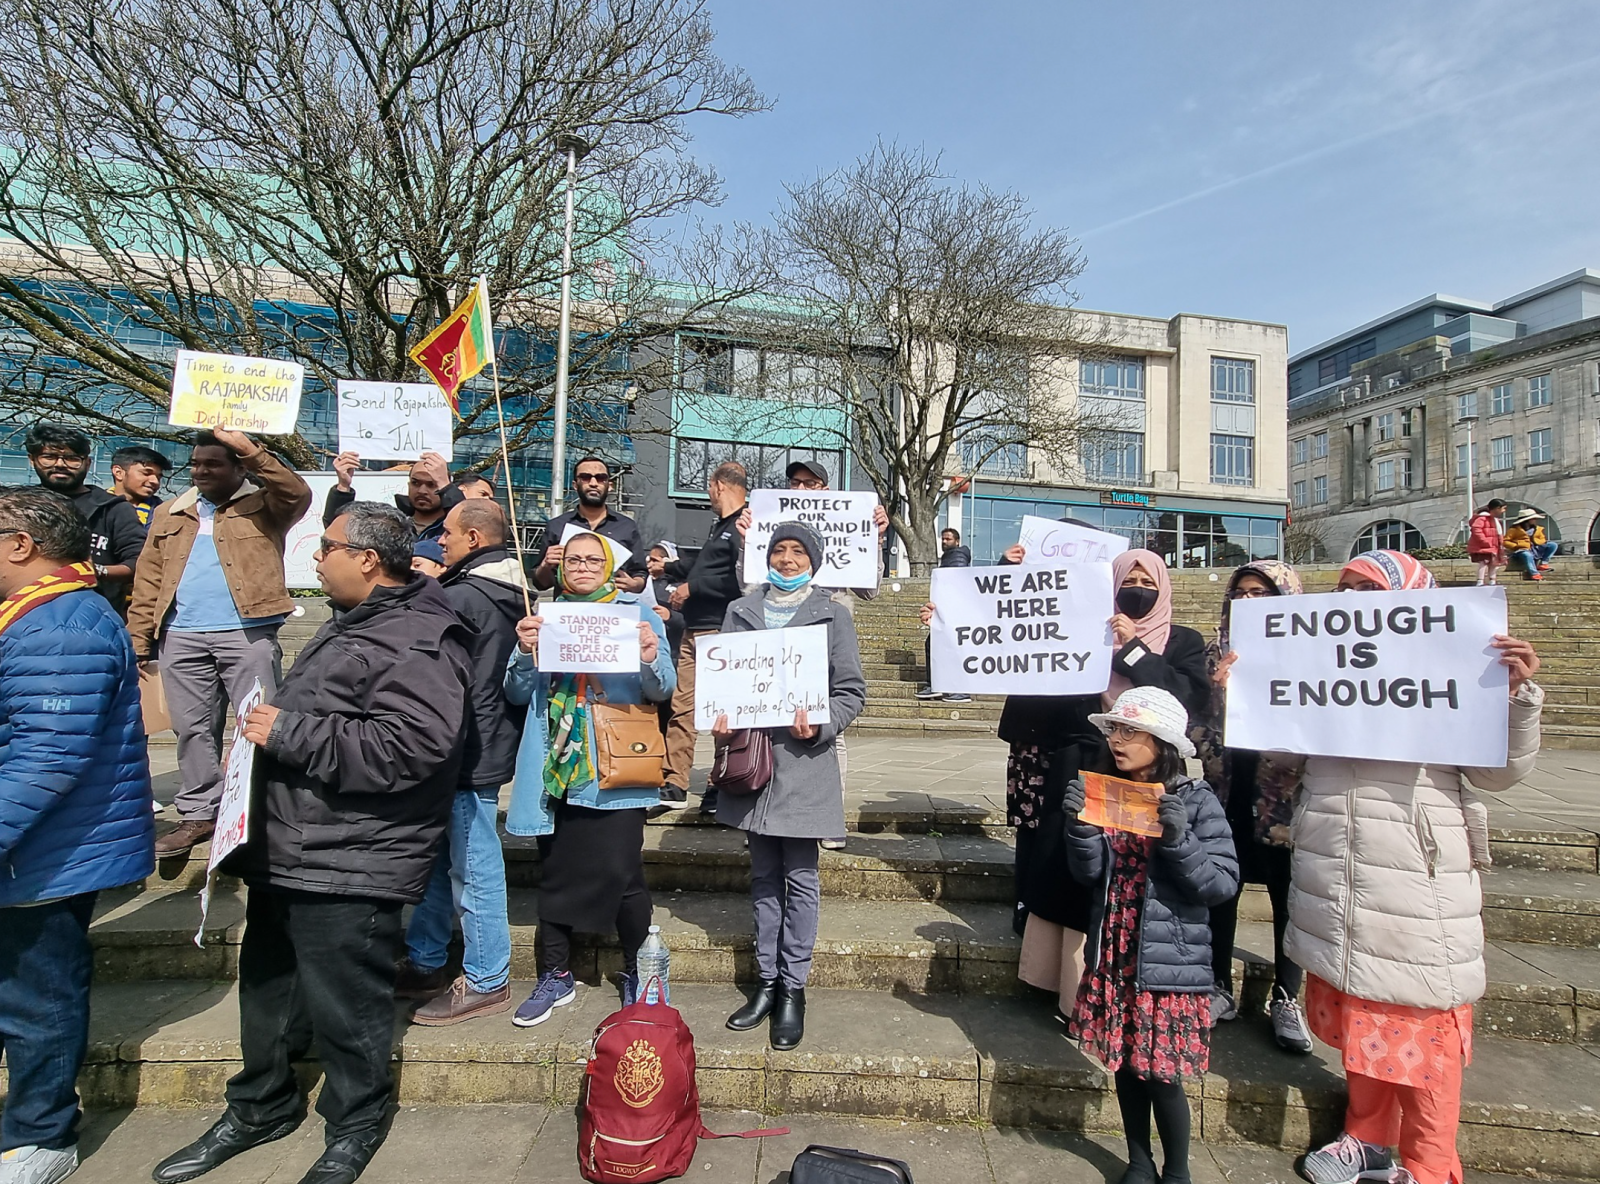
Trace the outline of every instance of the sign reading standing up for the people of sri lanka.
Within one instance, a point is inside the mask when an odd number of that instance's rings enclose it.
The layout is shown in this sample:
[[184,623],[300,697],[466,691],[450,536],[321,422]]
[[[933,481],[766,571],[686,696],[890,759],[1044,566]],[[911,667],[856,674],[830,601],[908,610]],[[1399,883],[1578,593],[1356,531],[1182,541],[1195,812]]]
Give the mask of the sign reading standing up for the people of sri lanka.
[[1338,593],[1236,600],[1230,606],[1230,640],[1237,657],[1229,674],[1225,742],[1230,747],[1392,761],[1503,768],[1507,760],[1508,672],[1491,640],[1508,629],[1504,588],[1474,588]]
[[301,365],[287,361],[180,350],[176,354],[169,415],[170,425],[206,429],[224,428],[259,435],[285,435],[295,431],[305,371]]

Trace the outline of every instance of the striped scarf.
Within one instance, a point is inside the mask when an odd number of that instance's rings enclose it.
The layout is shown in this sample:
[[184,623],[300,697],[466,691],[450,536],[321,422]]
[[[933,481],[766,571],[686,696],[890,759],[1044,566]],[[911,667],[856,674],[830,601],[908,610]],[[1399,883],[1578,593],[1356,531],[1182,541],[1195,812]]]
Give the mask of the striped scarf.
[[83,562],[63,566],[0,601],[0,634],[29,612],[67,593],[95,589],[97,581],[92,563]]

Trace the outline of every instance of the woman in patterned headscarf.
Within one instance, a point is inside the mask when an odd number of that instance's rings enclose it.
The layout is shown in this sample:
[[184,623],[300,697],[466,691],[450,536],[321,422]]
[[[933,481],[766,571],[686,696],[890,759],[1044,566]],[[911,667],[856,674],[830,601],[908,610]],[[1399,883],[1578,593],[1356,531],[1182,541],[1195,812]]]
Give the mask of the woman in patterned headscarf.
[[[1269,1010],[1277,1043],[1290,1052],[1309,1053],[1313,1045],[1298,998],[1304,975],[1283,952],[1283,935],[1287,926],[1291,860],[1289,822],[1305,759],[1296,755],[1227,748],[1223,745],[1227,672],[1235,658],[1230,643],[1231,605],[1235,600],[1301,594],[1301,580],[1290,565],[1276,560],[1257,560],[1239,567],[1231,576],[1225,593],[1217,639],[1208,645],[1205,656],[1212,680],[1210,710],[1197,718],[1191,732],[1208,782],[1221,801],[1231,824],[1243,882],[1264,884],[1271,903],[1274,938],[1274,981]],[[1239,897],[1211,910],[1213,971],[1215,986],[1211,1000],[1212,1023],[1235,1019],[1237,1012],[1232,975]]]

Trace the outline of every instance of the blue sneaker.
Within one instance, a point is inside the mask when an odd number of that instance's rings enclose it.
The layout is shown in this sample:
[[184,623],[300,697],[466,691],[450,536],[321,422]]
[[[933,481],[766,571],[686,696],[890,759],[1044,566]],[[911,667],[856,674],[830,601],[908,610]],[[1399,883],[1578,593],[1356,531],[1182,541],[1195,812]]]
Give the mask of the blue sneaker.
[[640,985],[637,973],[625,973],[621,976],[622,998],[622,1007],[628,1007],[638,1002],[640,991]]
[[519,1027],[530,1027],[544,1022],[551,1014],[554,1008],[572,1003],[576,997],[574,981],[571,972],[551,973],[541,975],[532,994],[515,1012],[512,1022]]

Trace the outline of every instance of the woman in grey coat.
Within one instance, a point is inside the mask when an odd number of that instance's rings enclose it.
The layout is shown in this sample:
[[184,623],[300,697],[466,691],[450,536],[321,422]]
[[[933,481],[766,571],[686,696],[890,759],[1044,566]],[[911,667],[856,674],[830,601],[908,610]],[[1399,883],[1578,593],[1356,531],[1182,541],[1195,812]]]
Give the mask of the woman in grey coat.
[[[829,649],[829,720],[813,724],[801,708],[789,728],[767,728],[773,747],[773,777],[767,788],[754,795],[722,794],[717,807],[717,821],[748,832],[759,982],[754,998],[728,1018],[728,1028],[748,1031],[771,1015],[770,1040],[776,1050],[794,1049],[803,1037],[806,984],[816,937],[820,899],[819,841],[845,833],[842,780],[837,752],[837,738],[864,707],[866,689],[851,613],[810,581],[823,566],[823,544],[811,529],[799,523],[782,523],[774,530],[768,552],[768,584],[729,605],[721,630],[728,632],[827,625]],[[719,744],[731,735],[726,716],[719,716],[711,733]]]

